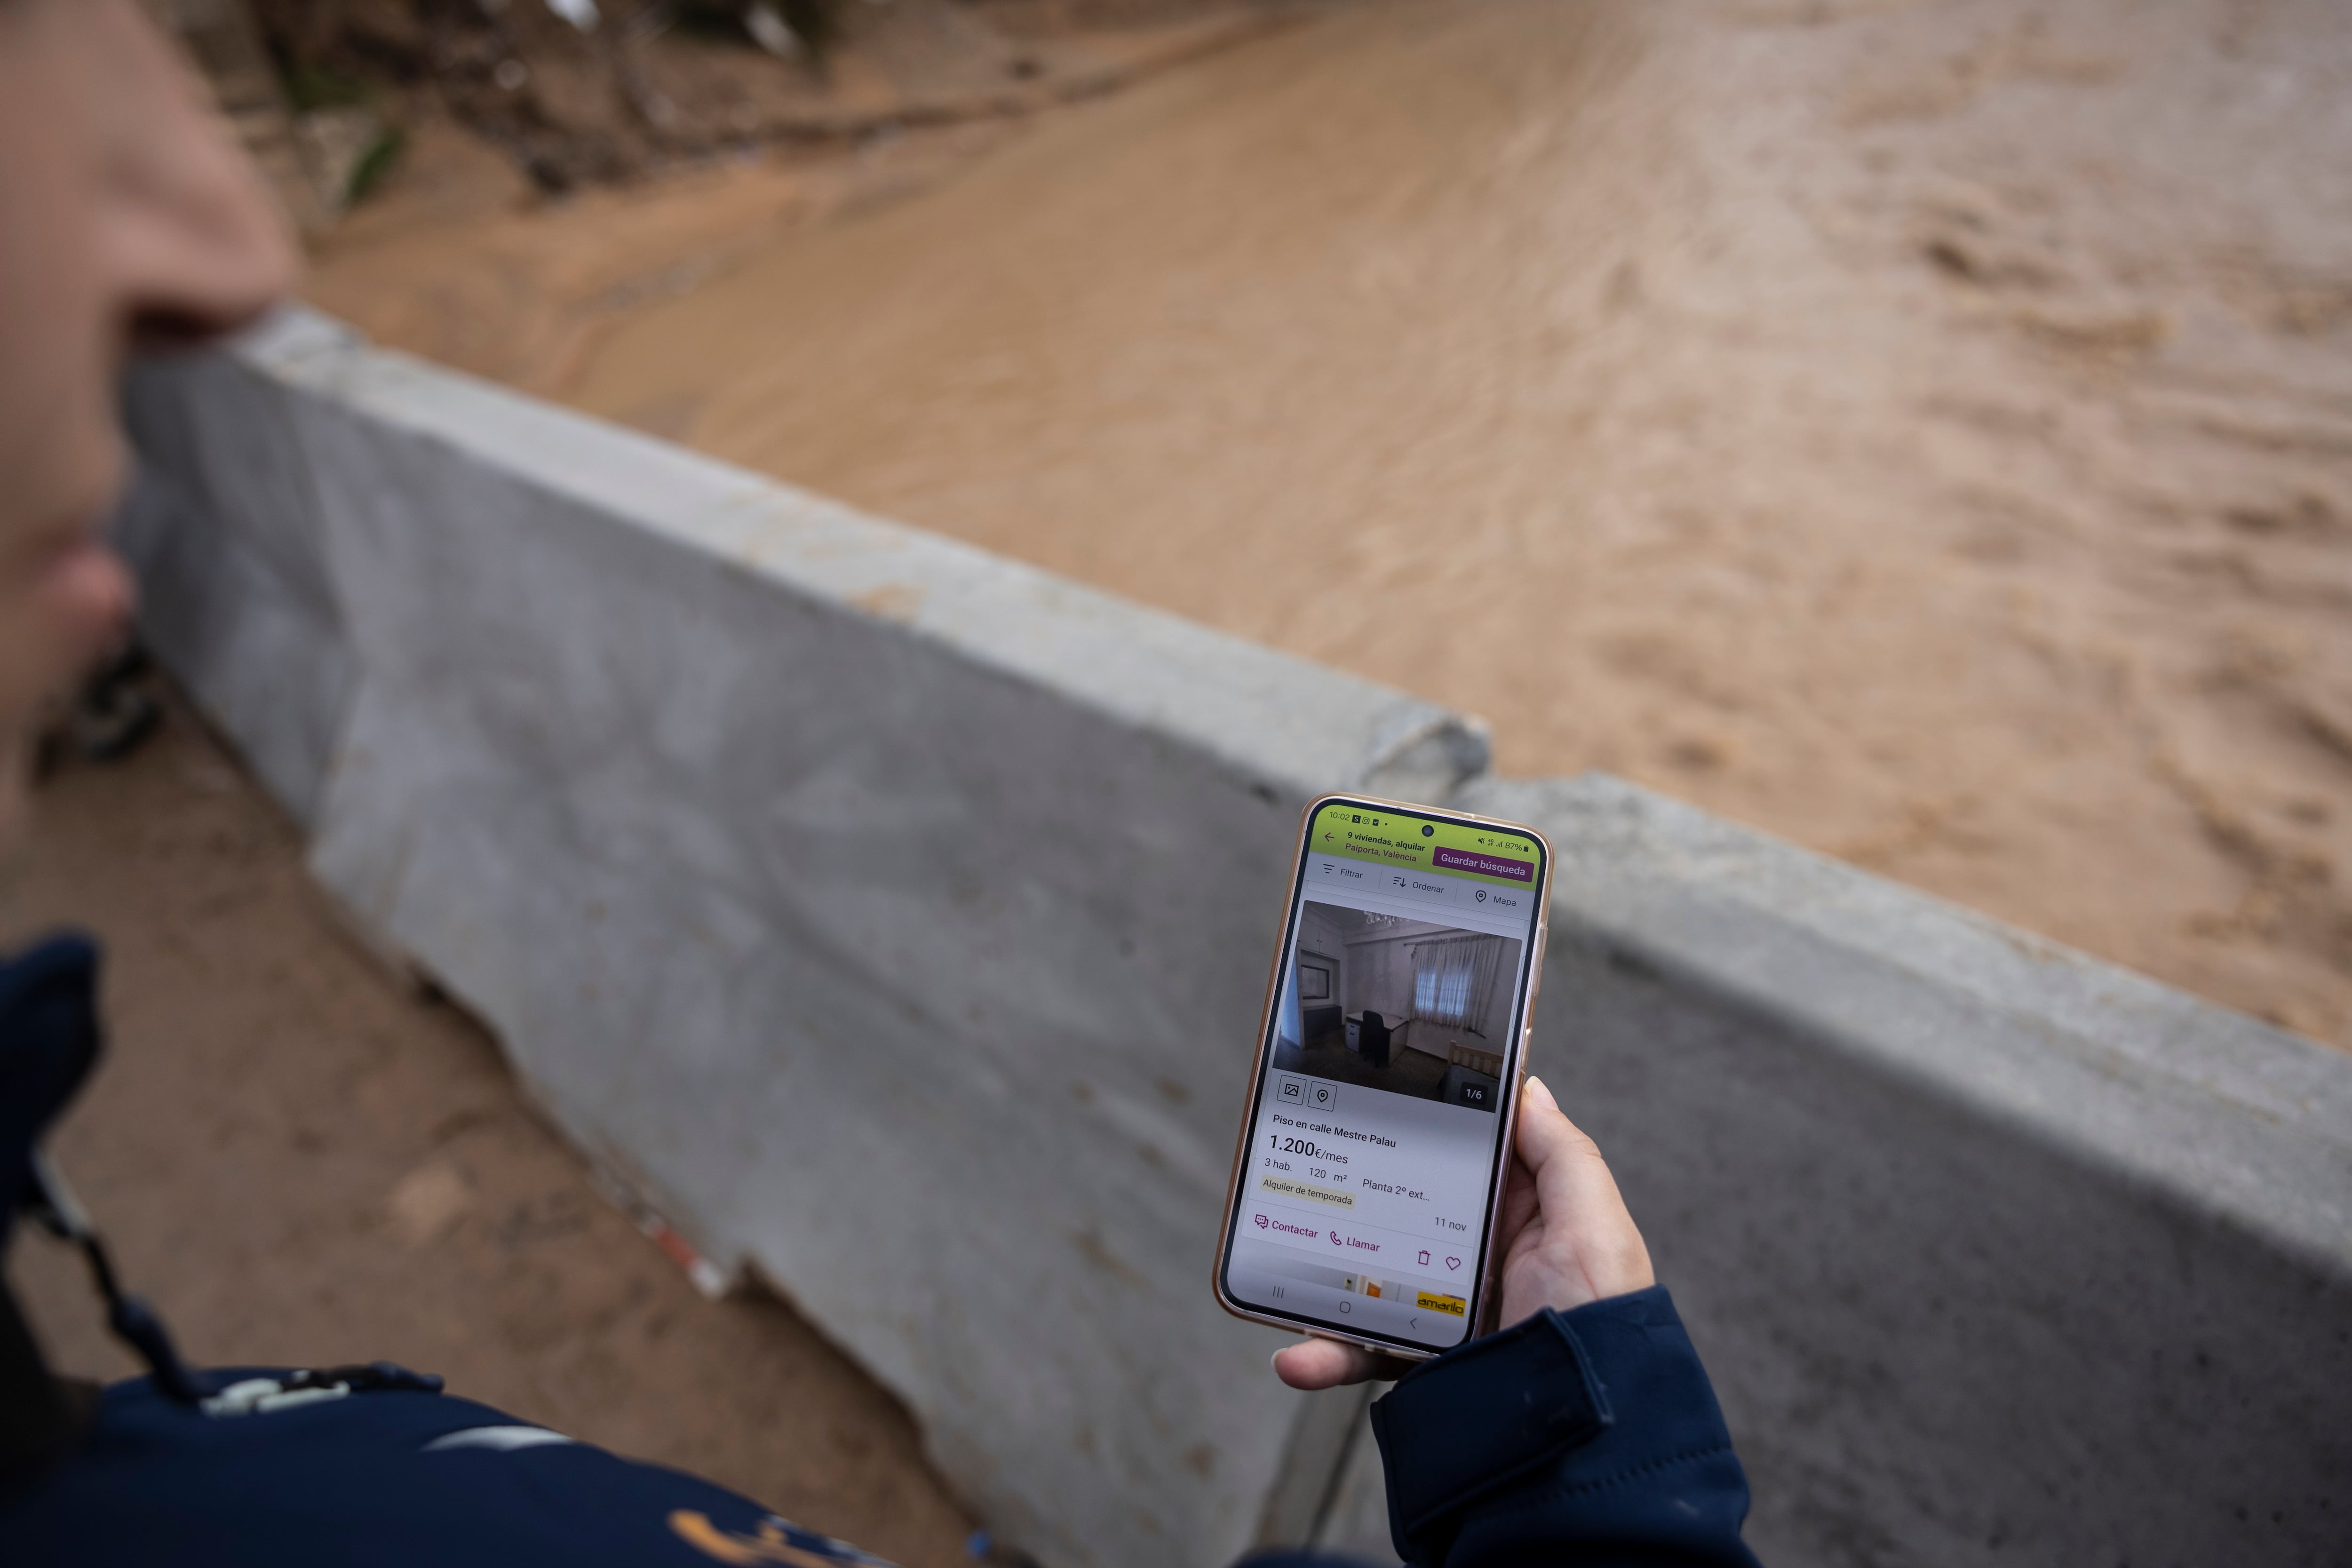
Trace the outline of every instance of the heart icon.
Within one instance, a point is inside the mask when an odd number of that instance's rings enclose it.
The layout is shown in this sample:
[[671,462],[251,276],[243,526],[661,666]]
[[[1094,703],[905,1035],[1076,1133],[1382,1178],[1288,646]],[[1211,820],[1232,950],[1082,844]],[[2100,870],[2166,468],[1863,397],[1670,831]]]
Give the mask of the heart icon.
[[1445,1261],[1449,1270],[1458,1269],[1461,1260],[1457,1258],[1449,1257]]
[[1261,1213],[1255,1216],[1255,1223],[1261,1228],[1267,1228],[1270,1223],[1268,1216]]

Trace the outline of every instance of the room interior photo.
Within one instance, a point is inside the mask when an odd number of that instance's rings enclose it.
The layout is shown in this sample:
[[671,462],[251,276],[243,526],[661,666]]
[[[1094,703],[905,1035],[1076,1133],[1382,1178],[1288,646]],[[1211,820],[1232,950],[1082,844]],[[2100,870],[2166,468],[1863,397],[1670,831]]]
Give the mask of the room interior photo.
[[1521,943],[1517,938],[1472,932],[1398,916],[1309,901],[1305,906],[1274,1055],[1276,1069],[1490,1110],[1496,1103]]

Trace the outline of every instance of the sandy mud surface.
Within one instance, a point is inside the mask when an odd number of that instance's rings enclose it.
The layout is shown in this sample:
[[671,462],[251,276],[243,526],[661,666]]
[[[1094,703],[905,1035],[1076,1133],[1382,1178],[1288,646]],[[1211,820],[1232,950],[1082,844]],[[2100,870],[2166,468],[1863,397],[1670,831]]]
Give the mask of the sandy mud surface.
[[[621,193],[625,226],[571,207],[506,215],[494,274],[531,280],[624,252],[639,278],[666,230],[694,275],[620,300],[571,285],[532,319],[566,322],[561,352],[457,353],[434,291],[479,286],[486,238],[386,213],[323,258],[315,296],[374,331],[751,466],[1486,715],[1513,773],[1608,768],[2342,1046],[2352,1043],[2352,32],[2325,1],[1929,5],[1381,0],[1169,70],[1114,97],[994,127],[966,147],[907,137],[820,171],[763,163],[690,190]],[[826,198],[729,249],[712,210],[769,185],[825,180],[871,199]]]
[[[182,715],[129,763],[68,772],[43,793],[36,850],[0,891],[0,931],[11,945],[62,921],[93,931],[106,942],[110,1057],[51,1147],[110,1239],[128,1285],[158,1305],[195,1363],[327,1364],[383,1358],[445,1375],[455,1392],[625,1454],[704,1473],[793,1518],[910,1565],[958,1564],[971,1524],[925,1465],[906,1413],[784,1306],[759,1298],[706,1301],[672,1261],[594,1190],[583,1165],[529,1110],[488,1039],[455,1010],[406,993],[339,934],[303,871],[298,836],[205,734]],[[141,1370],[110,1337],[79,1261],[30,1226],[20,1226],[9,1272],[60,1369],[110,1379]]]

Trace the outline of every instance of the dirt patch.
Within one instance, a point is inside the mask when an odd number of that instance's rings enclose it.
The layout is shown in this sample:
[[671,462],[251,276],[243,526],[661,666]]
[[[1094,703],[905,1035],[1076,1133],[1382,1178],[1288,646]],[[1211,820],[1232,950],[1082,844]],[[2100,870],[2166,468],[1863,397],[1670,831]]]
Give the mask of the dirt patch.
[[[1306,0],[846,0],[822,72],[676,23],[686,7],[642,3],[614,10],[614,23],[584,35],[536,5],[499,11],[381,0],[338,7],[263,4],[260,15],[296,98],[356,101],[393,129],[399,149],[364,203],[315,239],[311,299],[387,342],[545,396],[561,394],[607,326],[646,306],[689,292],[771,249],[790,233],[883,208],[940,184],[1053,107],[1107,93],[1283,28],[1329,8]],[[650,429],[676,434],[695,409],[638,409]]]
[[[155,742],[125,764],[69,770],[43,792],[36,848],[0,900],[0,925],[12,943],[63,922],[94,931],[106,944],[110,1058],[52,1146],[112,1240],[127,1282],[163,1310],[188,1356],[201,1363],[328,1364],[383,1357],[447,1376],[453,1391],[627,1455],[706,1474],[793,1518],[910,1565],[960,1564],[971,1524],[927,1467],[905,1412],[783,1305],[763,1299],[706,1301],[670,1259],[596,1192],[581,1163],[533,1117],[488,1039],[461,1015],[402,990],[338,935],[303,870],[298,837],[205,732],[176,710]],[[59,1367],[110,1378],[138,1371],[109,1337],[79,1265],[54,1243],[20,1226],[10,1273]]]
[[1021,114],[1112,90],[1153,70],[1277,26],[1302,11],[1303,0],[573,0],[565,5],[473,4],[467,0],[253,0],[260,32],[295,100],[364,98],[404,122],[453,121],[503,153],[544,193],[625,181],[772,142],[809,142]]

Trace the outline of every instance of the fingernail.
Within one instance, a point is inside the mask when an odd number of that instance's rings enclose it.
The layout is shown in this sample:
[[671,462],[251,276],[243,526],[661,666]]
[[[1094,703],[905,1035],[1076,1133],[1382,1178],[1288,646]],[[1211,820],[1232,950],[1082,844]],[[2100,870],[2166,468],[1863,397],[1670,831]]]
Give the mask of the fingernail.
[[1526,1089],[1539,1099],[1539,1102],[1548,1108],[1557,1109],[1556,1098],[1539,1078],[1530,1075],[1526,1081]]

